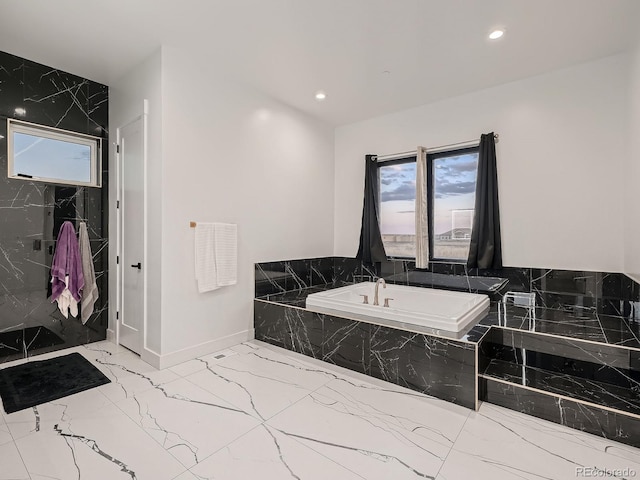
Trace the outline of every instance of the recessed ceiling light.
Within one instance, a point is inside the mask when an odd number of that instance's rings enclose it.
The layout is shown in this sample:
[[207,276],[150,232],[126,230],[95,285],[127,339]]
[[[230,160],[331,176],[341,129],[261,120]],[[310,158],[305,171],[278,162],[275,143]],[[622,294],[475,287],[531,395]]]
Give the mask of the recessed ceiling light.
[[315,95],[316,100],[321,101],[325,100],[327,96],[325,92],[323,91],[318,91]]
[[18,107],[14,109],[14,113],[17,115],[25,115],[27,110],[21,107]]
[[489,39],[494,40],[496,40],[502,37],[503,36],[505,32],[504,29],[494,29],[489,35]]

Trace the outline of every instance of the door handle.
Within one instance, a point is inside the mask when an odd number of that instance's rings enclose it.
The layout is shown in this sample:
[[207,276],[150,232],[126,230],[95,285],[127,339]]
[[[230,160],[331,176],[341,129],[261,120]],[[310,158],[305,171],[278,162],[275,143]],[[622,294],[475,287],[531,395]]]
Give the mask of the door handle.
[[141,263],[139,262],[136,264],[131,265],[131,267],[136,268],[140,270],[141,270]]

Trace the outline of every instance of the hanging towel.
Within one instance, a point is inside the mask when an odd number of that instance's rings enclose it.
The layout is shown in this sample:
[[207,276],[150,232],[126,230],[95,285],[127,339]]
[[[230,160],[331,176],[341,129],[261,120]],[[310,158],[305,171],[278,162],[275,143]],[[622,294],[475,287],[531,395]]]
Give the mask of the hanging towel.
[[237,224],[214,223],[215,232],[214,236],[215,249],[216,281],[218,286],[227,286],[237,284]]
[[195,228],[195,271],[198,287],[198,291],[201,293],[218,289],[215,259],[215,225],[212,223],[204,223],[198,222]]
[[79,247],[82,266],[82,271],[84,279],[84,285],[81,296],[81,323],[85,325],[94,310],[94,303],[98,300],[99,294],[96,282],[93,260],[88,233],[86,223],[82,221],[79,225]]
[[77,316],[77,304],[80,300],[80,291],[84,285],[84,279],[82,269],[82,264],[75,230],[73,224],[66,220],[61,227],[57,240],[51,270],[52,293],[51,302],[57,301],[60,310],[67,318],[67,311],[71,311],[73,317]]

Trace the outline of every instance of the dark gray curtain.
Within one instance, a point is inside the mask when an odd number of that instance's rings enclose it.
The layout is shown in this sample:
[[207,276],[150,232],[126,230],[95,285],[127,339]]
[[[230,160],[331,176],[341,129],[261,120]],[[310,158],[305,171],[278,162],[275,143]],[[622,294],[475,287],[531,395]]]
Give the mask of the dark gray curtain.
[[497,172],[494,133],[480,135],[479,153],[475,203],[475,214],[472,229],[470,249],[467,264],[468,268],[497,269],[502,268],[502,258],[497,176]]
[[375,155],[367,155],[365,159],[365,178],[364,199],[360,240],[357,258],[368,264],[374,264],[386,260],[386,255],[383,244],[380,231],[378,211],[378,201],[379,195],[377,163]]

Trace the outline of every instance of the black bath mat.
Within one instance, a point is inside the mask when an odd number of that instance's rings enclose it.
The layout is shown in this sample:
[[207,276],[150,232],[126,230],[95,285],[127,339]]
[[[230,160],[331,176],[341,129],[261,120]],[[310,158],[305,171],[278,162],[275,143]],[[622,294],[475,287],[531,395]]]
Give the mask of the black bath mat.
[[84,391],[110,382],[111,381],[78,352],[41,361],[34,361],[0,370],[0,395],[6,412],[11,413]]
[[30,327],[22,329],[4,332],[0,333],[0,357],[2,357],[19,354],[23,356],[25,347],[29,351],[31,351],[64,343],[64,340],[46,327],[39,326],[37,327]]

